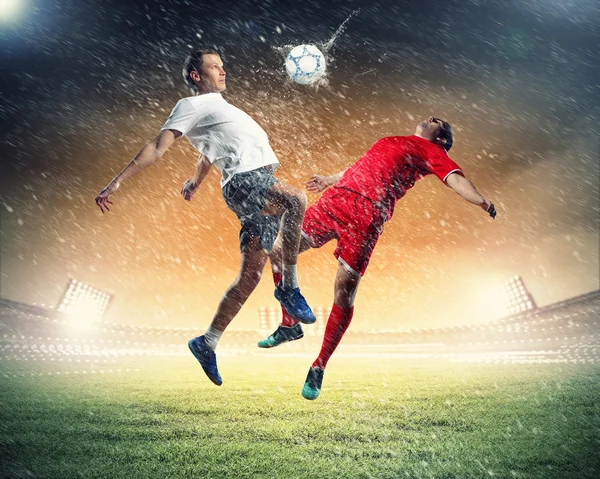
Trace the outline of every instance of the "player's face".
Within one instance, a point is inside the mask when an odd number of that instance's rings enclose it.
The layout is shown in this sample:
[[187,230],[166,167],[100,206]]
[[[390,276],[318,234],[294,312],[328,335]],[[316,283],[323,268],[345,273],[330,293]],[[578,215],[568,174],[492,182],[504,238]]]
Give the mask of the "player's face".
[[223,63],[219,55],[211,54],[203,55],[203,61],[200,78],[201,90],[205,93],[220,93],[226,89],[226,74],[223,68]]
[[438,137],[443,127],[442,121],[440,119],[433,117],[429,117],[428,119],[418,124],[416,131],[417,135],[421,136],[426,138],[433,139]]

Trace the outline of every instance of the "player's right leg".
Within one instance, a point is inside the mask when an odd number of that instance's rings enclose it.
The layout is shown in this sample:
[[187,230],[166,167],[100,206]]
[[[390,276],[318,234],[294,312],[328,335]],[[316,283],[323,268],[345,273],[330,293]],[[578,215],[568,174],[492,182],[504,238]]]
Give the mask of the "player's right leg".
[[188,345],[192,353],[200,363],[204,371],[211,381],[217,385],[222,385],[222,380],[217,367],[215,349],[222,334],[259,283],[269,253],[263,248],[260,237],[254,236],[243,245],[243,249],[240,270],[237,277],[222,297],[214,317],[208,329],[204,334],[189,341]]
[[340,342],[352,319],[354,308],[354,300],[361,277],[360,273],[352,270],[345,264],[339,262],[335,283],[335,293],[334,302],[325,330],[322,346],[319,354],[309,370],[302,392],[303,397],[310,400],[314,400],[319,396],[322,386],[323,377],[327,363]]
[[[310,369],[301,394],[307,399],[315,399],[319,396],[326,365],[339,344],[351,321],[354,309],[354,300],[361,277],[365,272],[374,248],[383,229],[384,216],[377,206],[369,200],[354,193],[345,191],[338,191],[331,194],[324,220],[329,216],[335,216],[335,231],[339,242],[334,253],[339,263],[335,283],[335,292],[334,303],[327,323],[320,353]],[[314,243],[321,236],[315,226],[315,231],[310,233]],[[323,238],[327,238],[327,232],[323,230]]]
[[267,193],[266,203],[262,214],[269,215],[278,214],[282,215],[280,235],[282,243],[281,248],[282,267],[281,265],[282,280],[275,289],[275,296],[293,318],[303,323],[310,324],[316,322],[316,317],[300,292],[297,276],[297,260],[300,246],[302,222],[305,214],[307,200],[305,195],[302,191],[281,182],[277,182],[271,186]]

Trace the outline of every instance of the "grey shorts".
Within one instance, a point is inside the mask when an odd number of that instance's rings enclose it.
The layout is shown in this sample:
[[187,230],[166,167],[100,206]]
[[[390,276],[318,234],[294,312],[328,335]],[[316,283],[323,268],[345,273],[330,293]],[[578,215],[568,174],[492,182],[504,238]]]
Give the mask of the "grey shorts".
[[252,171],[235,174],[222,190],[223,196],[227,205],[238,217],[241,223],[240,238],[240,249],[243,253],[246,246],[252,238],[259,237],[261,245],[267,252],[271,251],[280,228],[281,215],[266,216],[259,213],[264,209],[267,198],[267,193],[272,186],[279,181],[275,178],[271,169],[264,167]]

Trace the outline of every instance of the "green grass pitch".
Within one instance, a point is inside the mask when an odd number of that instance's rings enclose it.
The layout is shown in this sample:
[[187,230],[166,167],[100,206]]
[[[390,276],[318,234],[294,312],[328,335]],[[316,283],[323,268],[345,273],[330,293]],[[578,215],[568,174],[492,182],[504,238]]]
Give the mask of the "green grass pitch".
[[192,357],[137,358],[105,366],[65,363],[2,361],[0,373],[0,477],[81,478],[379,478],[600,478],[600,365],[535,364],[475,365],[386,358],[360,360],[334,356],[329,365],[320,399],[308,402],[299,395],[310,363],[309,357],[277,357],[266,355],[220,358],[220,367],[225,383],[220,389],[208,381]]

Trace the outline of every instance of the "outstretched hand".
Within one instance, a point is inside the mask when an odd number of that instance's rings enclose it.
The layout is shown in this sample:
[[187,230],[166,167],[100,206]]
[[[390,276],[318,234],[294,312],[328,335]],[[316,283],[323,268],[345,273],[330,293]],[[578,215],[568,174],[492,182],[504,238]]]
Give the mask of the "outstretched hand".
[[119,187],[119,182],[112,182],[106,187],[96,196],[95,201],[98,206],[104,215],[104,210],[110,211],[108,204],[112,205],[113,203],[109,198]]
[[306,184],[306,187],[308,191],[315,193],[321,192],[330,186],[329,181],[328,182],[329,176],[313,175],[310,179]]
[[183,198],[187,201],[191,201],[193,198],[194,193],[195,193],[199,186],[193,182],[193,179],[189,179],[184,182],[180,192]]

